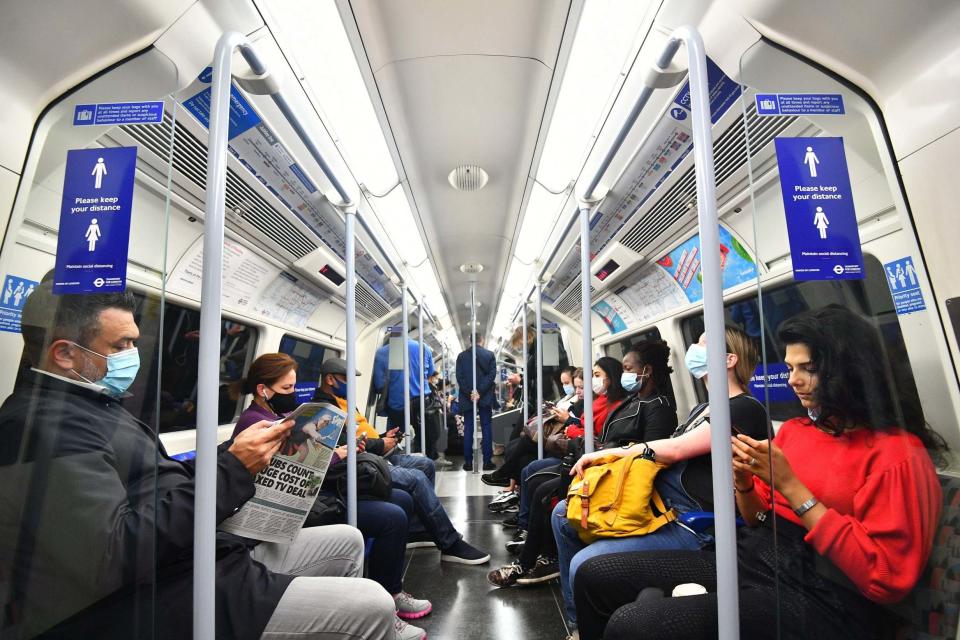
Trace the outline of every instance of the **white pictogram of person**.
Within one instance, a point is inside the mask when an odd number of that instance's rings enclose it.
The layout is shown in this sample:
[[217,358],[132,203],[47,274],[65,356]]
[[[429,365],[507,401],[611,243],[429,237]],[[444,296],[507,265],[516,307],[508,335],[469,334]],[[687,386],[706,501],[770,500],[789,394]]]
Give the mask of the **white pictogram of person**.
[[803,163],[807,165],[810,173],[810,177],[817,177],[817,166],[820,162],[812,147],[808,146],[803,160]]
[[901,287],[906,287],[906,275],[904,270],[902,264],[898,264],[896,268],[896,273],[895,271],[896,276],[899,281]]
[[906,274],[910,281],[912,287],[917,285],[916,272],[910,260],[905,263],[906,264],[905,268]]
[[25,289],[23,281],[20,281],[15,289],[13,294],[14,300],[14,304],[17,308],[20,306],[22,298],[24,297],[24,293]]
[[107,169],[103,158],[99,157],[96,164],[90,174],[95,177],[95,189],[101,189],[103,176],[107,174]]
[[896,277],[889,266],[886,269],[888,276],[889,282],[890,280],[891,289],[897,289],[898,285]]
[[35,284],[31,284],[27,290],[24,297],[29,297],[33,292],[35,288]]
[[88,251],[93,253],[96,249],[96,245],[102,234],[96,218],[93,218],[86,232],[85,237],[88,243]]
[[6,285],[3,295],[3,304],[8,304],[11,297],[12,297],[13,293],[12,285],[12,281],[8,279]]
[[819,230],[820,239],[827,239],[827,229],[830,223],[825,213],[823,212],[822,207],[816,207],[816,211],[813,223],[815,227]]

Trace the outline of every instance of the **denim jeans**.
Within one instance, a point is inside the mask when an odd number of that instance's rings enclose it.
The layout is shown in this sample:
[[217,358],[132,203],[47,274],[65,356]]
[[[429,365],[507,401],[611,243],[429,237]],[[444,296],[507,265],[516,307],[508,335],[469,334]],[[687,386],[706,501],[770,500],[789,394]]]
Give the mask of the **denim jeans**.
[[433,484],[428,480],[424,473],[416,469],[389,465],[393,487],[406,492],[410,495],[413,501],[413,511],[426,531],[431,537],[441,551],[448,549],[461,540],[461,535],[457,532],[436,495]]
[[520,529],[527,530],[529,525],[530,501],[533,497],[527,486],[527,479],[533,474],[553,466],[559,465],[562,461],[557,458],[550,457],[540,460],[535,460],[524,467],[521,473],[521,487],[519,508],[518,515],[518,525]]
[[421,456],[409,455],[398,451],[386,458],[390,464],[399,467],[419,470],[425,475],[431,486],[435,486],[436,467],[434,462],[427,457]]
[[[614,553],[665,550],[698,550],[713,540],[708,534],[698,534],[676,522],[668,523],[650,534],[620,538],[602,539],[588,545],[581,540],[575,528],[569,524],[566,516],[567,504],[564,499],[554,509],[551,520],[558,549],[561,585],[566,614],[571,622],[576,623],[576,613],[573,595],[573,585],[577,569],[587,560],[594,557]],[[655,487],[667,506],[675,509],[678,514],[690,511],[700,510],[700,506],[683,491],[680,479],[687,463],[681,462],[661,472],[655,482]]]
[[[492,407],[478,406],[477,410],[482,432],[482,448],[483,464],[492,464],[493,451],[492,428]],[[473,461],[473,431],[474,427],[472,405],[467,405],[463,415],[464,419],[464,452],[465,464],[472,465]]]
[[408,516],[413,513],[413,501],[410,495],[404,491],[393,488],[390,502],[375,500],[357,500],[357,527],[366,538],[373,538],[373,544],[369,565],[369,577],[378,583],[392,595],[402,592],[402,583],[405,549],[408,531]]

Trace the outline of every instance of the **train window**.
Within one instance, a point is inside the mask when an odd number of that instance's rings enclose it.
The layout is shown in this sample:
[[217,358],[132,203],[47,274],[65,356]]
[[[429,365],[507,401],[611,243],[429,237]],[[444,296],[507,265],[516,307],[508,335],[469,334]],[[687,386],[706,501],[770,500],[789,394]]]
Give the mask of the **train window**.
[[[137,300],[136,320],[142,333],[138,346],[142,357],[141,374],[131,388],[131,397],[125,401],[126,408],[143,421],[153,425],[155,413],[160,433],[196,428],[197,389],[200,311],[165,301],[162,315],[160,311],[161,302],[158,296],[135,293]],[[234,421],[241,410],[242,395],[237,385],[253,357],[256,344],[256,331],[253,327],[225,318],[221,323],[218,424],[228,424]],[[163,335],[159,346],[156,340],[157,335]]]
[[297,392],[312,395],[312,391],[319,384],[321,363],[327,359],[340,357],[340,352],[331,348],[295,337],[286,333],[281,340],[279,351],[291,356],[298,364],[297,380]]
[[[802,414],[802,407],[780,374],[787,370],[783,363],[784,347],[777,339],[777,329],[783,321],[800,312],[833,304],[838,304],[873,319],[885,342],[885,350],[889,363],[910,364],[902,332],[881,263],[872,255],[864,254],[866,276],[865,280],[797,281],[764,289],[762,296],[764,347],[766,351],[767,374],[770,379],[766,393],[759,376],[763,375],[763,364],[758,365],[751,388],[758,400],[765,401],[765,395],[769,394],[771,418],[777,421],[783,421]],[[756,296],[726,303],[725,308],[725,322],[740,329],[759,341],[761,334],[761,315]],[[686,345],[696,341],[704,330],[703,315],[697,315],[684,320],[681,326]],[[910,388],[898,389],[899,393],[919,400],[916,385],[910,377],[907,382]],[[706,388],[702,381],[697,380],[695,385],[698,400],[706,401]]]

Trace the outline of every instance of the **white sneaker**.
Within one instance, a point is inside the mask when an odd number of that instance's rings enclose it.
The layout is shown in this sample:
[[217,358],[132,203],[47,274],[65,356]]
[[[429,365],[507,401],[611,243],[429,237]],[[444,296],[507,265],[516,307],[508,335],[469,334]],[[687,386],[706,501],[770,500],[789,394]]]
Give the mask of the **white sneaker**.
[[395,620],[395,634],[396,640],[427,640],[427,633],[422,629],[413,625],[409,624],[398,617]]
[[401,591],[400,593],[394,596],[394,600],[398,617],[407,620],[422,618],[427,615],[432,611],[432,604],[429,600],[415,598],[405,591]]

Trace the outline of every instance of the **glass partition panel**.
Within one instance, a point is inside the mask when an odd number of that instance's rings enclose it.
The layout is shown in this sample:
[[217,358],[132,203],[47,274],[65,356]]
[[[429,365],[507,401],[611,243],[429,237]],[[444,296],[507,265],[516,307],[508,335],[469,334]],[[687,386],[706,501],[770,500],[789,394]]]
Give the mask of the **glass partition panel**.
[[[757,597],[740,603],[744,638],[763,631],[750,625],[775,623],[778,637],[955,637],[957,601],[945,575],[956,561],[959,537],[949,523],[956,515],[957,481],[949,472],[944,443],[958,444],[957,391],[924,265],[878,111],[859,91],[787,52],[760,41],[741,57],[741,76],[754,242],[761,267],[758,298],[728,304],[728,319],[759,339],[762,362],[750,386],[764,404],[777,429],[773,441],[740,448],[736,473],[737,501],[746,524],[739,530],[741,591]],[[744,614],[747,607],[765,607],[771,614],[754,619]],[[684,331],[698,331],[694,321]]]
[[[164,484],[189,479],[179,464],[159,455],[159,378],[167,357],[160,328],[164,319],[164,279],[171,200],[169,189],[175,112],[172,99],[148,95],[116,95],[116,89],[102,93],[111,81],[94,81],[47,111],[37,126],[18,192],[0,254],[4,292],[0,302],[0,349],[8,365],[0,373],[0,391],[5,399],[0,412],[0,498],[3,536],[0,555],[1,636],[26,638],[48,633],[60,637],[155,637],[161,621],[157,599],[183,604],[188,625],[190,588],[157,581],[157,550],[166,533],[156,519],[156,499]],[[148,148],[137,139],[144,135],[153,142]],[[115,102],[148,98],[148,102]]]

